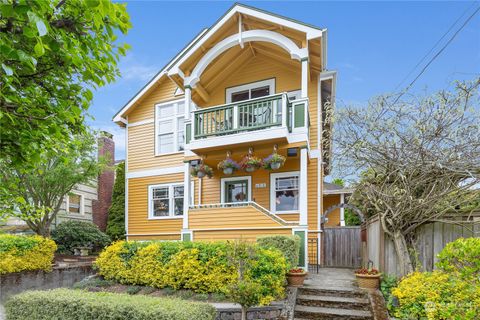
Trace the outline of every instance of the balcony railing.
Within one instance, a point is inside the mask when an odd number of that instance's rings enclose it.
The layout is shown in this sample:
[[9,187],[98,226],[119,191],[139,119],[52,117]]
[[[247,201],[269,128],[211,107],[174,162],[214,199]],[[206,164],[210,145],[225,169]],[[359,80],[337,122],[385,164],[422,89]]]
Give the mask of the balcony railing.
[[287,119],[287,115],[290,105],[287,94],[284,93],[258,98],[245,101],[232,103],[220,106],[212,107],[198,110],[194,112],[193,125],[194,139],[200,139],[212,136],[218,136],[232,134],[247,131],[263,129],[278,126],[288,126]]

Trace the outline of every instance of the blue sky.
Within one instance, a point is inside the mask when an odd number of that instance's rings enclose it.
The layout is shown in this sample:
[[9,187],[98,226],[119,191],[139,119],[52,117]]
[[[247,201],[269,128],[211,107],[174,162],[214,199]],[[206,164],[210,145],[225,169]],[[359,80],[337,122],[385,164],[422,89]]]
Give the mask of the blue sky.
[[[337,99],[339,105],[363,103],[373,96],[393,91],[411,70],[460,16],[468,9],[462,20],[466,19],[480,3],[458,1],[454,2],[299,2],[244,1],[243,3],[315,25],[328,28],[328,69],[338,70]],[[128,42],[133,47],[120,62],[122,77],[115,83],[99,89],[95,94],[90,113],[95,119],[90,122],[93,127],[111,132],[115,136],[117,159],[124,159],[124,131],[111,122],[113,116],[134,94],[202,29],[210,26],[231,7],[234,1],[200,2],[127,1],[127,7],[133,26],[127,36],[123,36],[118,40]],[[447,88],[453,80],[470,79],[480,75],[480,14],[477,14],[415,84],[411,91],[421,91],[426,88],[430,91]],[[419,68],[403,84],[404,88],[420,70]]]

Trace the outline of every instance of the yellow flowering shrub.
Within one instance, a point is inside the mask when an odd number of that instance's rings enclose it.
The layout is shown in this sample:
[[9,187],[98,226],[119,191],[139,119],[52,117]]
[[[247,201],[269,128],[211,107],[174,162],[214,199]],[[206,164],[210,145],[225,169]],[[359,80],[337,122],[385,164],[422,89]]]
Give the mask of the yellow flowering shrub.
[[[198,242],[150,242],[118,241],[105,249],[95,261],[100,275],[109,280],[114,280],[124,284],[145,285],[159,288],[168,287],[175,289],[188,289],[200,293],[227,293],[229,287],[238,280],[238,271],[230,260],[233,244],[225,242],[214,242],[210,243]],[[286,261],[281,252],[277,250],[269,250],[260,248],[253,244],[249,244],[255,258],[250,261],[246,277],[255,281],[267,288],[262,291],[263,298],[262,302],[267,303],[283,295],[283,287],[285,280]]]
[[392,294],[398,299],[399,306],[393,310],[394,316],[403,319],[456,319],[469,320],[477,319],[480,315],[480,285],[471,282],[463,280],[441,271],[436,271],[432,272],[415,272],[403,278],[399,283],[397,287],[392,290]]
[[40,236],[19,236],[6,234],[2,234],[0,237],[0,274],[3,274],[16,272],[34,270],[41,270],[50,271],[55,252],[57,248],[54,241]]

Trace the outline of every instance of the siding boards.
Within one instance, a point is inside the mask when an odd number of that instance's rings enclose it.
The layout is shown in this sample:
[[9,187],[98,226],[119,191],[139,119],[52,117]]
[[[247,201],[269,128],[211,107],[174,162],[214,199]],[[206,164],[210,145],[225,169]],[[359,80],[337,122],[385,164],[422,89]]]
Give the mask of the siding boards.
[[292,229],[261,229],[259,230],[233,230],[211,231],[195,231],[193,237],[193,241],[205,241],[228,240],[235,240],[256,241],[256,239],[263,236],[274,235],[292,235]]

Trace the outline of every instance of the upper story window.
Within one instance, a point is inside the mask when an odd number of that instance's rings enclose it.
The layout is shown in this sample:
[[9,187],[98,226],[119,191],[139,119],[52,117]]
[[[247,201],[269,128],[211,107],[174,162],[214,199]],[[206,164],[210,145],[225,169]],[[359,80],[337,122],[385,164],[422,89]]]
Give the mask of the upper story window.
[[275,78],[266,80],[255,82],[226,89],[226,103],[236,102],[248,100],[261,97],[275,94]]
[[68,194],[67,205],[67,213],[72,214],[82,214],[84,213],[83,206],[83,199],[82,195],[76,194],[70,194],[69,196]]
[[149,210],[148,215],[150,219],[171,218],[180,217],[183,215],[184,195],[184,184],[163,184],[161,185],[153,185],[148,187],[148,199],[149,203],[148,208]]
[[155,119],[156,129],[156,149],[155,154],[158,155],[173,153],[185,150],[184,149],[184,143],[185,139],[184,134],[184,99],[156,105]]

